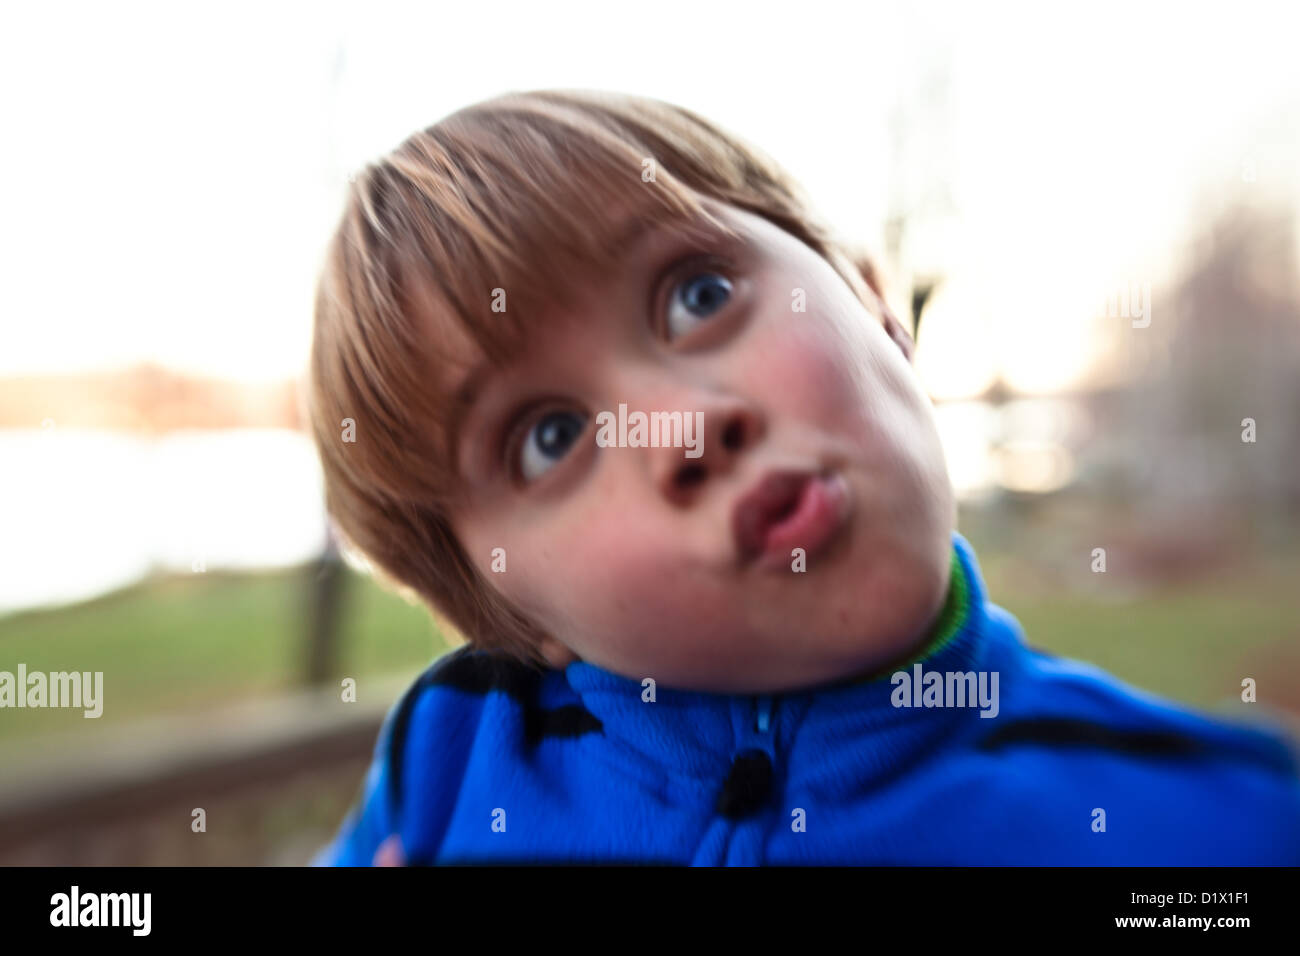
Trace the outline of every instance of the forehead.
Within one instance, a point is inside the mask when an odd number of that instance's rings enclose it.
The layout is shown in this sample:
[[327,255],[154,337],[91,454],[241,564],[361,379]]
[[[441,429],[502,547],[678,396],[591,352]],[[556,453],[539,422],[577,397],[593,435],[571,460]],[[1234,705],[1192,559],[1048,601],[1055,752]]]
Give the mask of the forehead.
[[[530,337],[563,321],[569,310],[616,280],[620,264],[638,262],[666,245],[687,239],[738,238],[749,233],[748,220],[754,214],[701,195],[698,200],[706,216],[680,220],[655,219],[631,210],[618,218],[604,247],[606,263],[577,262],[567,274],[553,276],[545,297],[519,303],[504,286],[483,289],[483,303],[468,316],[453,308],[427,270],[410,270],[405,278],[418,335],[430,342],[436,355],[437,376],[453,399],[480,376],[475,373],[486,365],[498,365],[518,357],[527,350]],[[494,302],[502,311],[493,311]]]

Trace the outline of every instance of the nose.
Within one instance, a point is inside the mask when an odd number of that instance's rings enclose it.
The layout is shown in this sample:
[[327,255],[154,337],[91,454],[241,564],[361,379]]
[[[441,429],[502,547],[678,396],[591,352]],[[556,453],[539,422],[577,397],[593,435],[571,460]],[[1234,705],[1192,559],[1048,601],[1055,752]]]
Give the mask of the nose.
[[[687,404],[683,416],[683,432],[694,437],[695,449],[659,446],[648,449],[652,457],[652,473],[655,486],[663,496],[676,505],[686,506],[697,497],[710,480],[729,473],[743,454],[755,444],[761,436],[763,421],[761,414],[749,403],[737,397],[711,395]],[[686,432],[688,415],[690,432]]]

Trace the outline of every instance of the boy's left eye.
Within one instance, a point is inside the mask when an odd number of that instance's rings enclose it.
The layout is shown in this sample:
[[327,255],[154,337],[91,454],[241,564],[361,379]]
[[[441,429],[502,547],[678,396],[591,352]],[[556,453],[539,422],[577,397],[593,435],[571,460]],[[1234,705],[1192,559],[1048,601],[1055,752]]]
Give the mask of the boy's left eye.
[[701,320],[708,318],[725,305],[732,293],[732,284],[723,274],[711,269],[701,269],[690,274],[687,279],[674,287],[668,306],[668,313],[666,319],[667,333],[670,339],[689,333]]

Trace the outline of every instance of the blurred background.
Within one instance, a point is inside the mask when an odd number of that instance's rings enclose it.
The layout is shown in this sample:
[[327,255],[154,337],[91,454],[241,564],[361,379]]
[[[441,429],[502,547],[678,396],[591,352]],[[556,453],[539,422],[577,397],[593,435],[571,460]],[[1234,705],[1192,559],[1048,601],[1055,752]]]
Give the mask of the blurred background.
[[[959,528],[977,549],[993,600],[1019,617],[1032,644],[1093,662],[1148,690],[1225,714],[1300,723],[1300,78],[1294,64],[1295,13],[1282,4],[1075,6],[809,3],[796,5],[660,3],[623,9],[593,4],[57,4],[7,8],[0,31],[0,190],[0,671],[103,671],[103,716],[65,709],[0,709],[0,864],[302,864],[331,836],[357,794],[382,716],[408,682],[459,638],[439,630],[423,609],[386,590],[329,540],[318,466],[299,411],[315,277],[350,173],[456,108],[513,88],[596,87],[654,96],[695,109],[765,149],[792,172],[839,231],[877,256],[896,310],[917,327],[917,369],[933,399],[961,504]],[[1243,679],[1257,681],[1257,703],[1242,703]],[[356,680],[356,702],[340,699],[345,677]],[[1094,572],[1094,548],[1106,549],[1106,573]]]

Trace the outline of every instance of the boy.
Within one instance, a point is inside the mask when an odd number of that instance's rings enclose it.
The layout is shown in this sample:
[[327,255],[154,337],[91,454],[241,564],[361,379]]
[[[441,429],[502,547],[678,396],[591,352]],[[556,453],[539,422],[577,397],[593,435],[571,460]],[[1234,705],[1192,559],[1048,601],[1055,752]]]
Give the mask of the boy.
[[1030,650],[1014,618],[988,600],[973,549],[955,529],[955,504],[929,403],[911,369],[912,341],[873,280],[813,216],[802,193],[771,160],[692,113],[657,101],[584,91],[507,94],[452,114],[358,176],[321,276],[312,364],[312,415],[332,515],[354,546],[458,628],[469,643],[435,662],[388,714],[360,800],[318,863],[626,862],[688,864],[1207,864],[1300,862],[1300,782],[1287,741],[1273,732],[1215,721],[1128,687],[1097,669]]

